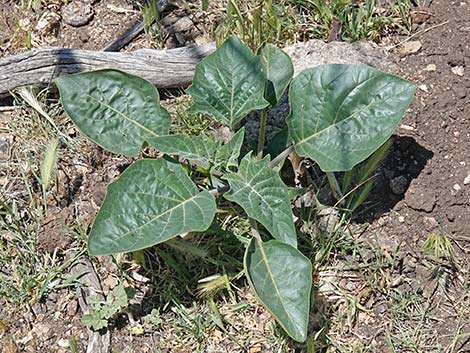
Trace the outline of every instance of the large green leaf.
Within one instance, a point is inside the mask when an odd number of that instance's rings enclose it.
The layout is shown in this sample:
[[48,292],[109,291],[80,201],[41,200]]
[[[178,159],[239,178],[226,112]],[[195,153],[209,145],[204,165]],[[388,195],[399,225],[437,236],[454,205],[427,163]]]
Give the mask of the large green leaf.
[[289,93],[289,100],[291,107],[291,113],[287,120],[290,135],[295,145],[296,152],[301,156],[314,159],[324,172],[349,170],[354,166],[368,157],[389,138],[409,105],[415,92],[415,85],[408,81],[364,65],[330,64],[304,70],[292,81]]
[[246,250],[244,261],[245,272],[250,284],[259,299],[266,308],[275,318],[288,334],[296,341],[302,342],[306,341],[309,316],[310,296],[312,284],[312,266],[310,260],[290,245],[274,240],[262,243],[252,239]]
[[223,178],[229,182],[230,190],[223,195],[227,200],[235,202],[243,208],[248,216],[260,222],[271,234],[276,239],[297,248],[297,241],[296,234],[287,187],[283,182],[278,173],[269,167],[270,160],[269,155],[260,161],[253,161],[251,154],[244,157],[241,162],[237,173],[232,173],[226,174]]
[[159,105],[159,93],[153,85],[144,79],[115,70],[107,69],[64,76],[55,79],[64,108],[68,114],[81,131],[96,143],[108,151],[134,157],[140,150],[142,145],[146,141],[150,143],[156,136],[168,134],[171,119],[167,111]]
[[181,165],[161,159],[145,159],[136,162],[125,170],[118,180],[109,185],[106,197],[95,221],[89,238],[88,245],[90,254],[97,255],[132,251],[145,248],[165,241],[179,234],[187,232],[204,231],[210,226],[215,215],[216,206],[214,197],[207,191],[199,192],[196,186],[186,174]]
[[262,60],[267,82],[266,83],[265,97],[273,107],[278,103],[289,84],[294,74],[294,69],[290,57],[282,50],[271,44],[266,44],[260,51],[260,56]]
[[266,107],[269,103],[263,98],[265,81],[261,59],[252,53],[250,49],[236,37],[232,36],[215,52],[203,59],[196,67],[193,83],[186,91],[194,98],[194,104],[189,110],[193,112],[199,112],[211,115],[216,120],[234,129],[237,123],[251,111]]

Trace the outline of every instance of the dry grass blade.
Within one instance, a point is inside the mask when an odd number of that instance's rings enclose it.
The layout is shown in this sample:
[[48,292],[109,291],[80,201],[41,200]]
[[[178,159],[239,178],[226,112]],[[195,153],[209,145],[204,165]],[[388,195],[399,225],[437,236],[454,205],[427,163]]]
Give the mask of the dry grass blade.
[[43,117],[58,131],[60,131],[59,130],[55,123],[48,113],[44,110],[41,104],[38,100],[36,95],[32,91],[31,87],[21,87],[16,91],[25,102],[29,105],[39,114]]

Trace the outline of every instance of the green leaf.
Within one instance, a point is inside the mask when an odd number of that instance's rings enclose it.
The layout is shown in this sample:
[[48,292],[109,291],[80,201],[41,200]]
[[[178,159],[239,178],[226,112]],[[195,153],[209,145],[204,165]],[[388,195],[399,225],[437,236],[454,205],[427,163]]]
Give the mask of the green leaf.
[[297,241],[295,228],[288,194],[288,190],[277,172],[273,170],[269,167],[270,160],[269,155],[260,161],[254,161],[250,155],[246,155],[241,161],[238,172],[226,174],[223,178],[229,182],[230,190],[223,195],[227,200],[235,202],[243,208],[249,217],[254,219],[261,223],[271,234],[276,239],[297,248]]
[[81,131],[97,144],[109,151],[134,157],[140,150],[144,142],[151,143],[156,136],[168,134],[171,121],[168,112],[159,105],[159,93],[152,84],[144,79],[115,70],[107,69],[64,76],[55,79],[65,111]]
[[312,284],[312,266],[310,260],[303,255],[298,250],[287,244],[274,240],[262,243],[252,239],[247,247],[244,260],[245,272],[250,284],[260,301],[284,329],[290,337],[299,342],[306,341],[309,316],[310,296]]
[[194,105],[190,108],[190,112],[200,112],[210,115],[217,121],[234,129],[238,122],[253,110],[265,108],[269,103],[263,98],[265,81],[261,59],[252,53],[250,49],[236,37],[232,36],[219,48],[200,62],[196,67],[193,83],[186,91],[193,97]]
[[290,82],[294,73],[294,69],[290,57],[282,50],[271,44],[266,44],[261,50],[259,54],[262,60],[266,79],[265,98],[273,107],[276,106]]
[[410,82],[367,66],[357,65],[330,64],[305,70],[292,81],[289,93],[289,100],[291,107],[291,113],[287,121],[290,135],[295,144],[296,151],[300,156],[313,158],[324,172],[349,170],[354,166],[368,157],[389,138],[409,105],[415,92],[415,85]]
[[238,167],[238,159],[240,155],[241,148],[244,140],[244,126],[238,130],[227,144],[221,146],[217,149],[216,158],[216,164],[221,165],[225,167]]
[[94,223],[88,242],[89,251],[91,255],[99,255],[132,251],[142,249],[165,241],[179,234],[206,230],[210,225],[215,215],[216,206],[214,197],[207,191],[199,192],[196,186],[186,174],[181,165],[161,159],[145,159],[136,162],[125,170],[118,180],[109,185],[106,197]]
[[113,289],[108,297],[108,301],[110,302],[110,305],[117,307],[126,307],[128,304],[129,299],[128,294],[125,287],[121,284],[120,284]]
[[177,155],[193,161],[199,162],[202,167],[206,169],[213,165],[225,167],[234,166],[238,166],[238,159],[243,141],[244,137],[244,127],[237,132],[227,144],[221,146],[220,142],[215,142],[205,135],[194,136],[190,135],[173,135],[157,137],[153,141],[152,145],[161,152],[170,155]]
[[286,124],[282,129],[275,133],[266,149],[266,154],[267,154],[271,155],[272,159],[273,159],[286,149],[286,148],[290,146],[291,144],[289,137],[289,134],[288,129]]
[[94,330],[99,330],[103,328],[107,327],[108,322],[107,320],[102,318],[100,314],[97,312],[93,311],[89,313],[82,316],[82,320],[84,325]]
[[161,152],[170,155],[177,155],[193,161],[198,161],[204,169],[208,169],[214,162],[217,149],[217,144],[204,134],[198,136],[186,135],[174,135],[157,137],[153,140],[152,145]]

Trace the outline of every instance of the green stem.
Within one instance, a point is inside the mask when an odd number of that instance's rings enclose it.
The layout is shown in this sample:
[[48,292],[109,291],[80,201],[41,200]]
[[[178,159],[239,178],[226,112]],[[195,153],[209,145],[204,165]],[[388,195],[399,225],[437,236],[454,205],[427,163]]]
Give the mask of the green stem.
[[269,166],[270,168],[274,168],[275,167],[285,159],[290,153],[294,151],[294,146],[292,145],[286,149],[277,156],[270,162]]
[[343,196],[343,194],[340,187],[338,182],[335,176],[334,172],[326,172],[327,177],[331,188],[336,199],[342,202],[339,203],[342,204]]
[[265,141],[265,133],[267,121],[267,115],[268,109],[266,108],[261,111],[261,117],[259,130],[258,147],[257,152],[257,156],[260,161],[261,158],[262,160]]

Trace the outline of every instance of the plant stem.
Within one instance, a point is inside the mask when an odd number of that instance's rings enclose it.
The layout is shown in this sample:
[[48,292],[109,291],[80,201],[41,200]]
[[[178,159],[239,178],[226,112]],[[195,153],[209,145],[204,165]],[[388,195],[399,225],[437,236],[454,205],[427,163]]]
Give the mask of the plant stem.
[[331,188],[336,199],[339,200],[340,204],[342,204],[343,197],[344,197],[338,182],[335,176],[334,172],[326,172],[327,177]]
[[229,191],[230,188],[229,185],[227,185],[220,188],[212,189],[208,191],[211,194],[215,196],[218,196],[223,194],[228,191]]
[[259,131],[258,145],[257,154],[258,160],[261,160],[263,156],[264,145],[265,141],[265,133],[267,121],[267,115],[268,109],[266,108],[261,111],[261,117]]
[[276,166],[286,158],[290,153],[294,151],[294,146],[292,145],[283,151],[270,162],[269,166],[270,168],[274,168]]
[[251,227],[251,232],[253,236],[258,242],[262,243],[262,240],[258,230],[258,228],[255,220],[251,218],[249,218],[250,223]]

